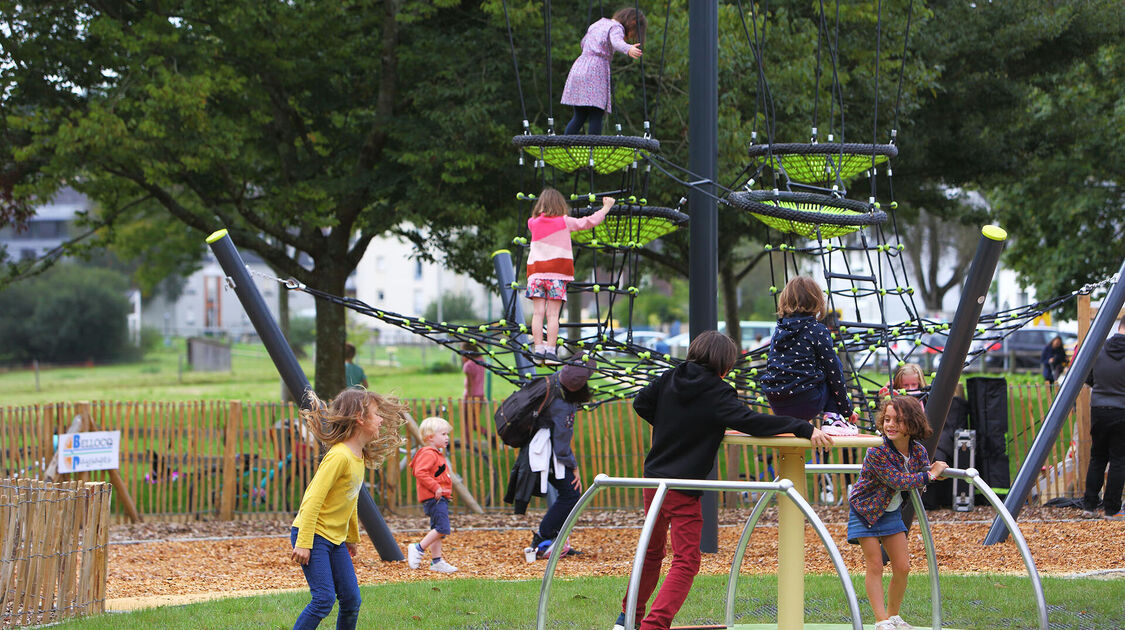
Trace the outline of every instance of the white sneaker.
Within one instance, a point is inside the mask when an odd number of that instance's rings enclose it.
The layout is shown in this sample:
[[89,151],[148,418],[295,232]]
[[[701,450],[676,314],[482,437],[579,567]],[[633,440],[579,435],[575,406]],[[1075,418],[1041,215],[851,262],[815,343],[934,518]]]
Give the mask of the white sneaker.
[[435,572],[444,573],[452,573],[458,571],[458,569],[447,562],[443,559],[442,559],[437,562],[430,565],[430,570]]
[[874,629],[877,630],[896,630],[894,622],[889,619],[888,620],[880,621],[875,624]]
[[899,615],[891,615],[888,620],[892,623],[895,630],[912,630],[914,627],[910,624],[902,619]]
[[424,554],[423,550],[419,549],[416,543],[409,543],[408,548],[407,559],[409,567],[412,569],[418,569]]

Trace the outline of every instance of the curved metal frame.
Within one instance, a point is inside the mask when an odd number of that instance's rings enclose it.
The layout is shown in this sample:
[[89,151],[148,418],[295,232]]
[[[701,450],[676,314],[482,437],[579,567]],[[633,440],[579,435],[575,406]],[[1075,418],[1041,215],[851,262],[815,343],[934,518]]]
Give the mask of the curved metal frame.
[[[634,617],[641,570],[660,507],[669,489],[722,490],[765,492],[763,499],[770,498],[777,493],[782,493],[800,509],[821,539],[836,569],[847,598],[852,618],[853,630],[862,630],[862,619],[848,570],[839,551],[824,525],[808,503],[794,487],[792,481],[785,479],[775,482],[760,482],[670,479],[616,478],[599,474],[586,490],[570,513],[556,537],[556,541],[566,540],[573,528],[579,515],[591,501],[594,495],[604,488],[614,487],[637,488],[656,488],[656,492],[645,519],[635,554],[626,597],[626,628],[635,625]],[[541,587],[537,613],[537,630],[545,630],[550,589],[559,555],[552,553],[548,560]],[[745,549],[740,539],[740,549],[732,565],[732,574],[729,588],[733,588]],[[728,590],[727,612],[729,620],[733,618],[733,596]],[[760,516],[763,501],[759,501],[750,519],[755,523]],[[751,527],[742,534],[748,541]]]
[[[1014,518],[992,489],[983,481],[975,468],[961,469],[947,468],[942,477],[966,479],[983,494],[1012,534],[1028,572],[1036,601],[1040,630],[1049,630],[1047,611],[1041,580],[1026,542]],[[917,489],[911,489],[911,499],[916,512],[926,553],[930,576],[932,620],[932,628],[941,628],[941,596],[937,562],[932,533]],[[732,562],[733,568],[740,565],[753,530],[772,497],[772,493],[762,496],[753,509],[741,536]],[[806,474],[859,473],[862,467],[858,464],[806,464]],[[733,601],[737,580],[737,573],[732,570],[727,592],[726,624],[730,628],[733,624]]]

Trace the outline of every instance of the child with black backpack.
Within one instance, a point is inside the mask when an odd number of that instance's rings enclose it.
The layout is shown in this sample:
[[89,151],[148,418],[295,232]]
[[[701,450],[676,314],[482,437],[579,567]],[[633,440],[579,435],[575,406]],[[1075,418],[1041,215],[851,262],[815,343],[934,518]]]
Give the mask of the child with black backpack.
[[[536,549],[538,558],[547,558],[554,549],[554,540],[569,513],[579,499],[583,487],[572,445],[576,412],[581,404],[590,400],[591,394],[587,382],[595,366],[592,360],[584,363],[580,356],[577,361],[566,365],[556,374],[545,378],[545,398],[534,402],[538,408],[532,412],[535,425],[529,441],[521,446],[521,451],[510,477],[505,501],[514,504],[516,514],[524,514],[530,496],[546,496],[549,486],[558,491],[558,497],[549,508],[534,532],[530,546]],[[560,546],[562,555],[577,553],[567,542]],[[541,382],[535,381],[536,391]],[[521,419],[526,420],[526,414],[521,414]],[[506,436],[505,442],[511,444]]]

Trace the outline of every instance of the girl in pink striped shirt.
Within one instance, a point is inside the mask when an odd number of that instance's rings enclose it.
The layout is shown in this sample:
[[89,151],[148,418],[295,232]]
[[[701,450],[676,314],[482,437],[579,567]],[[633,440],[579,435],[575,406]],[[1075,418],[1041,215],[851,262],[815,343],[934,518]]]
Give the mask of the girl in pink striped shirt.
[[[561,306],[566,299],[566,285],[575,278],[570,232],[594,228],[601,223],[615,203],[612,197],[603,197],[601,209],[588,217],[576,218],[569,216],[570,208],[563,195],[553,188],[547,187],[541,193],[534,206],[528,222],[531,238],[527,263],[527,285],[526,296],[533,302],[532,333],[535,354],[545,359],[555,359]],[[544,343],[544,318],[546,322],[546,339]]]

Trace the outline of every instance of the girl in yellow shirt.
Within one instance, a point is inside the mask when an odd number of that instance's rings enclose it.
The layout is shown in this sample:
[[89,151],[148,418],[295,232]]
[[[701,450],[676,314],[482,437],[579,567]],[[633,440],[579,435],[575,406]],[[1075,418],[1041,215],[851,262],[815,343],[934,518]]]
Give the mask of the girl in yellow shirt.
[[298,513],[291,527],[292,560],[301,566],[313,597],[299,617],[293,629],[314,629],[331,611],[336,599],[340,600],[336,629],[355,629],[361,602],[357,580],[351,558],[355,556],[358,539],[357,497],[362,488],[364,468],[375,468],[401,444],[399,430],[406,407],[394,399],[361,389],[346,389],[326,406],[310,392],[311,410],[301,412],[302,419],[318,440],[330,446],[304,493]]

